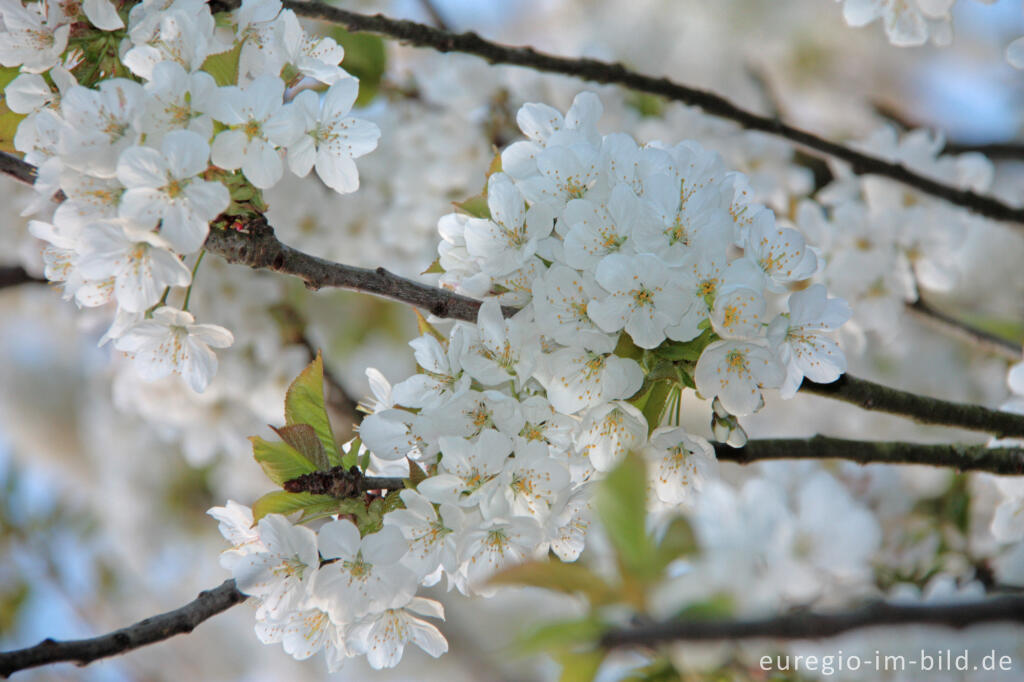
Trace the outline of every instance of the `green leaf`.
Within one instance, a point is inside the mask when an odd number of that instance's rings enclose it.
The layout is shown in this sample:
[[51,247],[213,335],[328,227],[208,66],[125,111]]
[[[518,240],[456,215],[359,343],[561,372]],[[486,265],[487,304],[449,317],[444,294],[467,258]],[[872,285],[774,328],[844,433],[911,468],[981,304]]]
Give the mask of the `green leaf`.
[[595,678],[600,667],[608,652],[599,648],[584,652],[567,652],[560,655],[555,659],[563,666],[559,679],[560,682],[592,682]]
[[650,432],[661,425],[670,397],[675,386],[674,382],[667,380],[662,380],[653,383],[646,396],[643,407],[640,408],[647,422]]
[[717,593],[704,600],[692,603],[677,613],[676,618],[680,619],[701,620],[714,620],[725,619],[733,616],[735,611],[735,604],[732,596],[726,593]]
[[486,177],[488,178],[495,173],[502,171],[502,162],[501,153],[498,151],[492,159],[490,163],[486,172]]
[[360,452],[363,447],[361,439],[357,436],[352,439],[342,448],[341,465],[350,470],[354,466],[358,466]]
[[277,485],[282,485],[286,481],[317,470],[315,465],[307,458],[285,442],[269,442],[256,435],[249,439],[253,444],[254,457],[269,478]]
[[8,84],[14,80],[21,72],[21,66],[13,66],[11,67],[0,67],[0,91],[4,90]]
[[486,193],[480,193],[461,202],[452,202],[456,208],[474,218],[488,219],[491,217]]
[[429,323],[419,310],[414,308],[414,313],[416,317],[418,331],[420,335],[429,334],[439,341],[443,347],[447,345],[447,337],[439,332],[433,325]]
[[692,554],[697,551],[698,545],[695,534],[691,525],[685,517],[676,517],[669,525],[657,548],[658,562],[659,566],[663,568],[676,559]]
[[642,581],[646,581],[657,576],[660,571],[656,563],[655,549],[646,530],[646,499],[647,485],[645,464],[641,456],[635,453],[630,453],[599,485],[595,499],[596,512],[615,549],[620,566],[624,572]]
[[710,329],[705,329],[700,335],[690,341],[684,342],[665,343],[655,351],[659,356],[675,361],[696,362],[708,344],[717,339],[717,335]]
[[663,98],[656,95],[646,93],[632,92],[626,99],[626,104],[635,110],[643,117],[653,117],[660,118],[663,114],[665,103]]
[[293,424],[280,428],[271,427],[282,439],[286,443],[312,462],[317,470],[326,470],[331,468],[326,452],[313,427],[307,424]]
[[323,361],[319,350],[317,356],[290,385],[285,398],[285,416],[287,425],[300,424],[308,424],[314,429],[326,452],[331,465],[341,464],[339,453],[330,424],[324,402],[323,373]]
[[401,490],[390,490],[384,498],[383,513],[385,515],[390,512],[400,509],[404,509],[405,505],[400,496]]
[[0,101],[0,151],[20,155],[14,147],[14,138],[18,127],[26,115],[16,113],[10,110],[7,106],[6,101]]
[[229,51],[211,55],[205,60],[201,68],[212,76],[219,87],[237,84],[239,61],[242,44],[241,42]]
[[331,29],[329,35],[346,50],[341,66],[350,74],[358,78],[360,82],[359,93],[355,103],[356,108],[367,106],[377,95],[387,64],[387,55],[384,43],[380,37],[364,33],[350,33],[339,27]]
[[416,489],[419,483],[427,477],[426,471],[410,458],[407,458],[410,474],[408,479],[404,479],[405,487],[409,489]]
[[616,602],[616,592],[602,578],[581,563],[566,563],[558,561],[532,561],[512,566],[500,571],[491,577],[488,582],[493,585],[523,585],[544,588],[568,594],[583,593],[593,605],[601,605]]
[[438,274],[446,272],[441,266],[438,258],[433,261],[427,269],[419,274]]
[[384,498],[380,497],[375,497],[368,507],[364,505],[366,511],[365,515],[357,520],[357,524],[360,534],[364,536],[379,531],[383,526],[383,516],[385,512],[385,507]]
[[565,650],[582,645],[592,644],[600,638],[604,631],[603,625],[591,616],[580,619],[563,620],[544,624],[530,630],[518,639],[514,646],[515,652],[524,655],[531,655],[539,652]]
[[314,495],[306,492],[296,493],[291,493],[284,491],[274,491],[264,495],[254,503],[252,509],[254,522],[271,513],[275,513],[287,515],[302,510],[305,516],[311,513],[333,513],[338,506],[339,500],[327,495]]

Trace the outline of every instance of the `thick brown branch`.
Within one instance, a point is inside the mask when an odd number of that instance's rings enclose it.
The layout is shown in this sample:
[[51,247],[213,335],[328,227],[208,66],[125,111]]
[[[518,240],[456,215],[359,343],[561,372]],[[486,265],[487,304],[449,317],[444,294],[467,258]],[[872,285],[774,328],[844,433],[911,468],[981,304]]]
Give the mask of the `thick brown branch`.
[[[883,176],[996,220],[1024,223],[1024,209],[1010,206],[994,198],[941,183],[902,166],[859,151],[789,125],[776,118],[758,115],[743,109],[718,94],[680,84],[665,78],[656,78],[633,71],[620,64],[585,58],[573,59],[546,54],[529,47],[505,46],[482,38],[474,32],[456,34],[411,21],[391,19],[382,15],[364,15],[317,2],[300,2],[285,0],[284,6],[299,15],[340,25],[351,31],[375,33],[442,52],[457,52],[475,55],[491,63],[521,66],[541,71],[572,76],[599,83],[620,85],[633,90],[661,96],[700,108],[709,114],[733,121],[747,129],[760,131],[786,139],[820,155],[827,155],[848,163],[854,173]],[[215,10],[230,9],[240,6],[238,0],[216,3]]]
[[990,409],[977,405],[952,402],[911,393],[844,374],[835,382],[828,384],[818,384],[808,381],[803,382],[800,390],[853,404],[868,410],[881,411],[909,418],[919,423],[948,426],[989,433],[1002,437],[1024,438],[1024,416]]
[[213,616],[247,599],[236,587],[234,580],[227,580],[217,588],[200,593],[195,600],[177,609],[145,619],[125,628],[94,638],[79,640],[57,641],[48,638],[35,646],[23,649],[0,653],[0,677],[6,678],[16,671],[61,662],[74,662],[81,667],[101,658],[112,657],[149,644],[165,640],[176,635],[191,632],[196,626]]
[[744,464],[766,460],[826,459],[831,458],[843,459],[863,464],[917,464],[951,468],[961,471],[978,471],[1006,475],[1024,475],[1024,448],[989,448],[984,445],[971,445],[958,443],[944,444],[926,444],[892,441],[871,441],[849,440],[818,435],[807,439],[753,439],[741,448],[734,448],[722,443],[714,444],[718,460]]
[[445,290],[415,282],[391,273],[382,267],[372,270],[331,262],[299,251],[280,242],[264,218],[260,217],[246,222],[244,230],[224,229],[211,229],[204,249],[223,257],[229,262],[243,264],[253,268],[269,269],[301,278],[309,289],[315,290],[325,287],[337,287],[371,293],[414,305],[440,317],[475,321],[480,302]]
[[403,479],[399,477],[378,477],[364,476],[359,468],[354,466],[348,469],[342,466],[337,466],[328,470],[309,473],[284,482],[283,487],[285,491],[293,493],[306,492],[313,494],[329,495],[340,498],[347,498],[373,490],[397,490],[405,487]]
[[869,627],[908,625],[923,625],[942,626],[960,629],[981,623],[1002,622],[1024,623],[1024,596],[1015,595],[964,603],[907,605],[878,602],[851,611],[826,613],[800,612],[767,618],[744,620],[709,620],[673,621],[610,631],[600,640],[603,647],[645,646],[672,641],[682,641],[765,638],[772,639],[818,639],[830,637],[852,630]]
[[23,183],[31,185],[34,184],[36,177],[36,170],[35,166],[26,162],[14,155],[4,152],[0,152],[0,172],[16,179]]
[[998,355],[1012,361],[1019,361],[1022,356],[1022,345],[973,326],[935,308],[919,298],[915,303],[906,303],[906,308],[921,320],[935,326],[944,332],[975,345],[982,350],[992,354]]
[[0,266],[0,289],[26,284],[47,283],[47,280],[36,277],[30,274],[21,266]]

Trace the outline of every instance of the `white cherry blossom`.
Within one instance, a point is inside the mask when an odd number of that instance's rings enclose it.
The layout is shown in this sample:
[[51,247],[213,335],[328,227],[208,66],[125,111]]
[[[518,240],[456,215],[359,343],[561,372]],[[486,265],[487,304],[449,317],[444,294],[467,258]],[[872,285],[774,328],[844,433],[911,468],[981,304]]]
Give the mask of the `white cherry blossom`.
[[457,437],[443,436],[439,439],[442,456],[438,474],[430,477],[419,484],[417,491],[432,502],[452,504],[465,507],[472,507],[488,501],[498,488],[498,477],[504,469],[506,460],[513,450],[512,439],[492,429],[482,431],[476,443]]
[[539,241],[551,233],[554,222],[554,215],[550,208],[542,204],[534,205],[527,210],[523,197],[507,174],[495,173],[489,177],[487,198],[490,215],[490,219],[470,218],[465,225],[466,249],[471,257],[478,259],[482,271],[494,277],[506,275],[522,267],[537,251]]
[[118,161],[117,176],[126,188],[119,210],[120,215],[148,228],[159,226],[161,236],[179,252],[187,254],[198,250],[205,240],[209,230],[209,222],[227,208],[231,198],[227,189],[222,183],[204,180],[197,177],[207,169],[210,151],[209,145],[198,133],[179,129],[164,136],[161,151],[148,147],[135,147],[125,150]]
[[311,90],[302,91],[281,114],[266,124],[267,135],[287,146],[289,169],[298,176],[305,177],[314,166],[320,179],[338,193],[345,194],[356,191],[359,187],[359,175],[354,159],[363,156],[376,148],[381,131],[374,123],[350,116],[350,110],[358,94],[358,80],[348,77],[335,81],[323,96]]
[[793,397],[804,376],[817,383],[831,383],[846,371],[846,357],[836,342],[826,334],[836,330],[853,315],[849,305],[841,299],[827,297],[827,289],[819,283],[804,290],[794,293],[788,298],[789,314],[777,317],[768,327],[767,338],[776,349],[779,359],[786,368],[786,378],[779,391],[783,398]]
[[[283,173],[283,165],[277,148],[294,143],[300,135],[302,122],[295,114],[296,108],[281,114],[285,85],[277,76],[262,75],[244,87],[230,86],[219,88],[212,100],[209,113],[216,119],[230,127],[217,134],[212,143],[210,159],[215,165],[228,170],[240,169],[251,183],[261,189],[269,188],[279,181]],[[274,125],[268,125],[273,119]]]
[[755,343],[735,340],[722,340],[710,344],[702,353],[695,368],[694,377],[697,389],[704,398],[709,399],[717,396],[725,408],[732,414],[739,416],[747,415],[757,411],[762,403],[761,390],[768,388],[779,388],[785,377],[785,370],[775,358],[769,348]]
[[436,627],[418,616],[445,619],[442,605],[438,602],[420,597],[413,597],[403,607],[386,609],[369,615],[353,625],[347,643],[354,652],[365,654],[371,667],[377,670],[394,667],[401,660],[406,642],[411,642],[436,659],[448,650],[448,643]]
[[0,5],[0,16],[2,23],[0,30],[0,65],[7,67],[21,66],[23,70],[32,73],[42,73],[57,64],[67,45],[72,25],[48,20],[46,13],[48,3],[37,2],[24,5],[18,0],[1,0]]
[[258,522],[259,538],[263,545],[262,551],[244,553],[229,551],[224,555],[223,564],[230,570],[239,590],[260,599],[256,617],[282,618],[305,602],[307,590],[319,566],[316,533],[306,527],[293,525],[284,517],[278,514],[268,514]]
[[605,332],[616,332],[623,328],[640,348],[655,348],[665,340],[665,328],[678,324],[690,301],[678,295],[669,269],[655,256],[643,254],[632,257],[619,254],[612,254],[604,258],[598,265],[595,272],[596,281],[610,294],[603,298],[592,300],[587,307],[588,316]]
[[633,359],[619,357],[609,353],[599,353],[580,348],[567,347],[542,356],[534,376],[546,388],[548,400],[557,411],[564,414],[574,414],[586,408],[613,400],[628,398],[639,390],[643,382],[643,371]]
[[717,474],[717,463],[713,447],[703,438],[689,434],[681,427],[658,427],[652,433],[642,452],[649,462],[648,476],[655,494],[660,501],[674,507],[681,505],[692,506],[705,481]]
[[462,567],[472,592],[482,596],[489,596],[497,589],[486,585],[486,580],[502,568],[522,562],[534,555],[537,549],[541,545],[542,531],[537,521],[531,518],[514,517],[509,519],[496,518],[485,521],[477,527],[467,532],[461,539],[459,551]]
[[157,303],[166,287],[186,287],[191,281],[191,273],[176,255],[167,248],[167,243],[157,235],[137,230],[111,221],[88,224],[82,234],[82,251],[77,266],[84,277],[99,280],[113,277],[115,281],[114,294],[120,307],[129,312],[141,313]]
[[399,530],[391,526],[386,526],[377,532],[360,537],[360,531],[348,519],[331,521],[321,527],[317,535],[320,554],[325,560],[336,560],[321,566],[311,585],[312,602],[329,613],[335,623],[351,623],[369,613],[398,606],[406,602],[415,592],[416,576],[398,561],[407,549]]
[[129,354],[135,361],[138,372],[144,379],[152,381],[173,373],[182,374],[190,387],[197,392],[205,390],[216,371],[217,359],[210,347],[225,348],[233,343],[235,337],[225,328],[210,324],[195,324],[193,316],[187,312],[164,306],[153,311],[152,317],[131,326],[115,342],[116,348]]

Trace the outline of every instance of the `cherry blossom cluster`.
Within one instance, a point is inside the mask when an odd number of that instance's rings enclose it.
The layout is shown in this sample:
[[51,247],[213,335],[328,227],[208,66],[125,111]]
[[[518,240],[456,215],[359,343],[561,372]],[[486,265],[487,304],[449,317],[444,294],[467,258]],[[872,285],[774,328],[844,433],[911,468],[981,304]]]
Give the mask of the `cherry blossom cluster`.
[[[920,290],[949,293],[957,284],[964,264],[963,243],[970,229],[979,229],[985,220],[882,179],[846,174],[816,195],[820,203],[808,200],[799,203],[795,219],[811,244],[826,256],[826,264],[820,276],[829,289],[851,302],[854,312],[849,330],[856,333],[875,332],[888,337],[896,331],[905,303],[918,300]],[[864,149],[949,185],[978,192],[990,191],[995,173],[992,163],[981,154],[941,155],[944,137],[920,128],[900,136],[890,127],[880,128],[863,144]]]
[[456,321],[446,333],[421,319],[422,335],[411,342],[419,372],[392,387],[377,371],[368,371],[376,398],[358,430],[374,474],[408,475],[413,466],[427,475],[399,495],[404,508],[384,513],[380,530],[362,535],[348,519],[330,520],[316,532],[269,513],[253,528],[248,508],[233,506],[212,510],[234,547],[222,556],[242,590],[261,599],[256,628],[263,641],[283,641],[286,651],[301,659],[324,647],[332,668],[347,654],[368,653],[374,667],[396,663],[407,640],[436,655],[444,649],[419,615],[437,615],[414,596],[417,588],[441,581],[467,595],[491,595],[490,578],[501,568],[552,552],[563,561],[576,561],[585,546],[593,484],[632,451],[644,453],[654,508],[669,511],[691,507],[705,480],[716,476],[716,459],[710,442],[678,426],[671,414],[686,386],[714,403],[715,436],[739,444],[746,438],[736,418],[760,410],[768,388],[792,397],[803,379],[829,383],[845,371],[845,358],[831,335],[850,315],[849,306],[809,280],[821,266],[799,231],[778,221],[772,211],[749,200],[744,177],[728,171],[718,155],[693,143],[640,145],[626,134],[599,135],[596,128],[603,106],[593,93],[579,94],[566,115],[542,104],[526,104],[517,119],[527,139],[508,146],[492,166],[485,194],[438,221],[440,284],[483,301],[475,324]]
[[[44,255],[47,279],[63,283],[64,296],[87,308],[113,303],[117,315],[103,339],[134,358],[137,371],[148,380],[181,373],[194,391],[203,391],[216,371],[217,358],[211,349],[232,345],[233,334],[219,325],[197,324],[187,308],[194,272],[209,230],[244,228],[242,218],[264,208],[260,193],[281,181],[285,167],[302,178],[314,168],[322,181],[340,194],[356,191],[360,182],[354,159],[374,150],[380,133],[376,125],[349,115],[360,84],[339,66],[345,52],[332,38],[308,35],[292,12],[274,0],[246,0],[227,27],[218,27],[206,1],[180,0],[170,3],[145,1],[120,12],[107,0],[70,4],[36,2],[25,5],[13,0],[0,5],[0,64],[21,69],[3,92],[10,110],[22,116],[13,144],[38,170],[34,211],[50,210],[55,195],[62,199],[48,220],[32,221],[29,231],[49,244]],[[184,289],[179,306],[170,305]]]

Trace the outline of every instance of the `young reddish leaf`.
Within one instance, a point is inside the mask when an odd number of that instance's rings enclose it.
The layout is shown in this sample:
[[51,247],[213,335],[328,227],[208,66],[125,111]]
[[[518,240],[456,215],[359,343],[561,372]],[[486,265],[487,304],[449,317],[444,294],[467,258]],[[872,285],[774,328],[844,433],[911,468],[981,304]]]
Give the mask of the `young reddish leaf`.
[[318,470],[325,470],[331,468],[326,452],[313,427],[307,424],[293,424],[279,428],[271,427],[282,439],[286,443],[312,462]]

